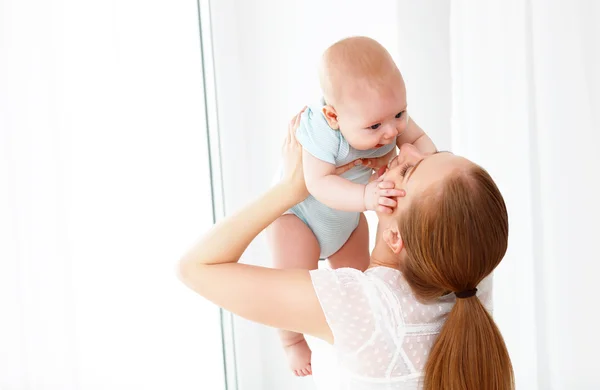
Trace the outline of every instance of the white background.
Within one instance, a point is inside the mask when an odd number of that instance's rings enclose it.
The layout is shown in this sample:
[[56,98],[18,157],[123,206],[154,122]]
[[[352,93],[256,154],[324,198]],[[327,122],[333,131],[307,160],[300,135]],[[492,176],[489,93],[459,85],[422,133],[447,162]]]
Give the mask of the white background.
[[212,222],[197,5],[191,1],[176,1],[0,0],[0,390],[176,389],[223,389],[224,385],[218,309],[187,290],[175,277],[175,263],[188,247]]

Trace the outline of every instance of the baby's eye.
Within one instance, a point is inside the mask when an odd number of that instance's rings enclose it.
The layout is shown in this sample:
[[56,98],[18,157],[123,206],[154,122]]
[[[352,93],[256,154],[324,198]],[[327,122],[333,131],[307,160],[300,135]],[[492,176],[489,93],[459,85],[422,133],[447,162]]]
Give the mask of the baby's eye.
[[382,125],[379,123],[371,126],[370,125],[370,129],[376,130],[377,129]]
[[398,112],[400,113],[396,114],[395,118],[398,119],[402,117],[402,114],[405,112]]

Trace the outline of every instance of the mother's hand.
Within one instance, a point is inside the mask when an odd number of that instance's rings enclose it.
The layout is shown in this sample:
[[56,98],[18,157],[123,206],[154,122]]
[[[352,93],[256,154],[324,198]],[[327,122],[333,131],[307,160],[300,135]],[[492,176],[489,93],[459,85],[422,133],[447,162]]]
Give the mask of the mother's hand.
[[[308,197],[309,193],[306,187],[303,170],[302,157],[303,149],[297,140],[295,135],[300,123],[300,117],[307,107],[304,107],[298,114],[293,117],[288,125],[288,130],[282,147],[284,179],[293,187],[291,188],[301,201]],[[342,166],[336,167],[335,174],[339,175],[349,170],[358,165],[362,165],[362,160],[358,159]]]
[[288,125],[288,130],[282,147],[283,167],[284,180],[290,184],[290,188],[298,198],[300,201],[308,197],[309,193],[306,187],[304,178],[302,160],[302,147],[298,142],[295,135],[296,131],[299,126],[302,113],[306,110],[305,106],[298,114],[293,117]]

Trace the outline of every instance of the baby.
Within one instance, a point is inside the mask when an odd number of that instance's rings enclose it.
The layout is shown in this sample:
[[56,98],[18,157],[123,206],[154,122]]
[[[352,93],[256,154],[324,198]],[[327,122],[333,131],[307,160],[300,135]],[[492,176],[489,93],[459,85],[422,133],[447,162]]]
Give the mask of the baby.
[[[370,181],[373,169],[385,166],[396,153],[396,147],[410,142],[425,153],[433,153],[437,149],[427,134],[408,117],[405,85],[401,73],[385,48],[374,40],[364,37],[351,37],[337,42],[325,51],[320,67],[320,83],[324,99],[319,105],[308,107],[302,114],[296,137],[304,149],[303,162],[306,184],[311,196],[291,209],[271,225],[268,230],[269,244],[276,268],[317,269],[319,259],[328,259],[332,268],[350,267],[365,271],[369,264],[369,236],[364,211],[391,212],[396,205],[397,190],[380,188],[380,181]],[[279,331],[292,370],[297,376],[311,375],[311,352],[302,334],[286,331]],[[372,162],[356,166],[339,176],[335,174],[336,168],[357,160]]]

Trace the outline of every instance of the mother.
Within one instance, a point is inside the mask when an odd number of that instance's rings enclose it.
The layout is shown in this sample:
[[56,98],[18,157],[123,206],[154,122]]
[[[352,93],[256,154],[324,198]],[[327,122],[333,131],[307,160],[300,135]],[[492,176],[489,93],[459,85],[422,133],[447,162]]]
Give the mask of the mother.
[[506,207],[498,188],[485,170],[466,159],[444,152],[426,156],[410,145],[403,146],[398,157],[390,162],[388,171],[379,180],[393,183],[405,192],[393,214],[378,214],[377,238],[369,269],[363,273],[354,269],[286,270],[266,268],[236,263],[244,251],[257,235],[284,212],[307,196],[301,161],[302,152],[293,135],[295,128],[291,124],[284,147],[286,177],[281,182],[238,213],[225,219],[210,230],[181,260],[179,270],[180,279],[193,290],[223,308],[248,319],[277,328],[311,335],[331,343],[336,352],[340,389],[471,389],[502,390],[514,388],[512,365],[502,336],[484,305],[490,303],[491,278],[486,278],[501,261],[507,248],[508,220]]

